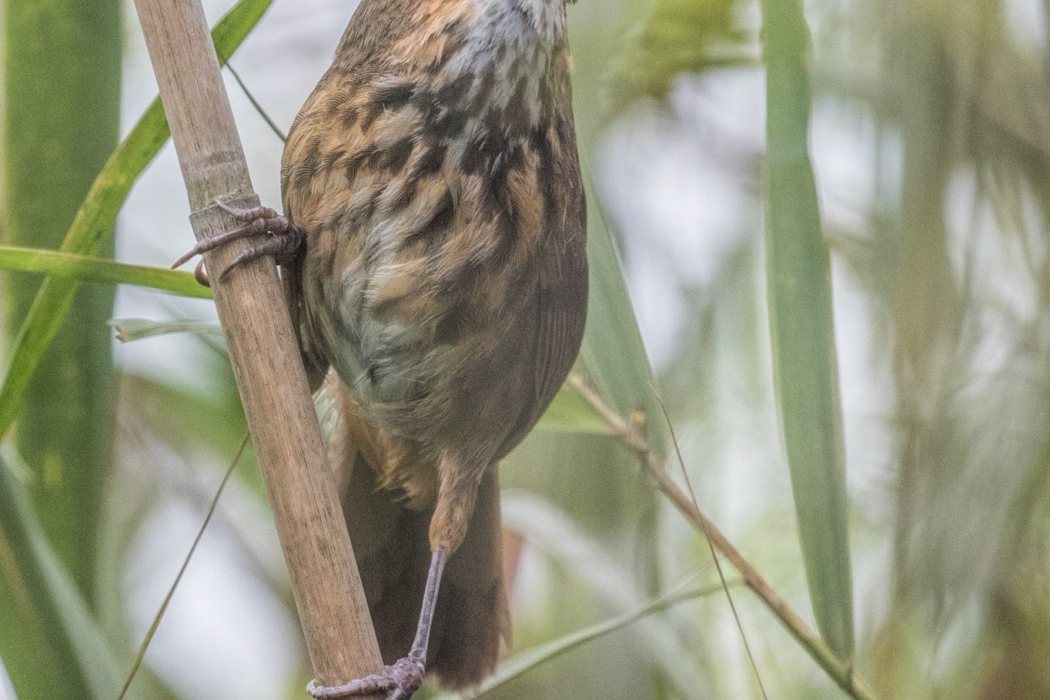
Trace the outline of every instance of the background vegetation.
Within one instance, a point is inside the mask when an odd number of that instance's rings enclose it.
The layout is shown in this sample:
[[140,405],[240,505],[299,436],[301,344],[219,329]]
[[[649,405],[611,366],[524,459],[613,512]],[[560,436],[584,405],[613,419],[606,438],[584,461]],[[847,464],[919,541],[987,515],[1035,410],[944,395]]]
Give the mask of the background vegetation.
[[[803,6],[794,0],[581,0],[571,11],[579,127],[591,198],[592,304],[582,362],[550,413],[504,468],[506,531],[514,562],[514,646],[487,693],[496,698],[742,698],[882,697],[1037,698],[1050,697],[1050,440],[1050,1],[812,0]],[[0,698],[116,697],[245,433],[211,304],[187,275],[161,271],[190,244],[186,201],[130,3],[108,0],[8,0],[2,7],[4,63],[0,242],[4,319],[0,369]],[[260,478],[249,454],[238,464],[150,646],[128,697],[299,698],[309,672]],[[337,0],[206,1],[216,39],[263,110],[285,130],[327,61],[352,8]],[[230,73],[229,87],[259,192],[276,203],[280,142]],[[714,566],[704,529],[716,544],[733,606]]]

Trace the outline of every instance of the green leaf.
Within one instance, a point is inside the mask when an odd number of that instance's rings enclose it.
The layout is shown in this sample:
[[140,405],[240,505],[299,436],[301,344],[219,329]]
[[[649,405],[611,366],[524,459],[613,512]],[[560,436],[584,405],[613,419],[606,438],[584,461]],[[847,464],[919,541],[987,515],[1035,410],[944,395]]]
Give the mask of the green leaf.
[[125,264],[97,258],[48,250],[0,246],[0,269],[23,272],[38,273],[83,282],[94,282],[108,284],[125,284],[158,290],[193,298],[211,298],[211,291],[198,283],[192,274],[160,268]]
[[468,695],[445,694],[437,696],[436,700],[450,700],[461,697],[480,697],[506,685],[526,673],[576,648],[627,627],[637,622],[682,603],[719,592],[722,588],[721,583],[677,592],[673,592],[652,601],[631,613],[590,626],[511,657],[500,663],[495,672]]
[[537,424],[535,429],[546,432],[588,434],[611,435],[612,431],[610,427],[597,413],[576,391],[567,386],[563,386]]
[[[614,560],[596,539],[586,533],[552,502],[529,494],[505,490],[502,499],[502,517],[506,525],[524,535],[530,543],[584,583],[605,603],[623,612],[635,610],[647,597],[637,586],[630,574],[631,568]],[[679,698],[703,698],[703,679],[698,675],[697,662],[690,652],[691,647],[673,625],[644,624],[638,629],[645,649],[649,651],[651,663],[662,671],[675,687]]]
[[[134,183],[166,142],[170,134],[159,97],[151,105],[127,137],[110,157],[95,181],[68,231],[61,247],[62,252],[90,256],[95,255],[112,231],[116,218]],[[44,352],[64,321],[80,282],[71,279],[49,278],[41,287],[18,334],[0,393],[0,437],[7,432],[21,408],[28,384]],[[212,34],[221,63],[225,62],[245,38],[271,4],[273,0],[241,0],[218,24]]]
[[[580,354],[589,382],[611,405],[625,416],[641,406],[648,417],[661,415],[653,397],[653,374],[624,278],[621,263],[612,234],[592,186],[589,192],[588,256],[590,284],[587,326]],[[657,421],[649,436],[651,446],[659,451],[666,441],[662,423]]]
[[766,194],[768,291],[775,381],[781,422],[790,467],[802,549],[814,614],[822,635],[839,657],[852,660],[854,645],[847,495],[845,484],[845,458],[834,333],[829,253],[823,237],[814,177],[808,153],[808,133],[811,107],[808,67],[808,32],[800,0],[764,0],[762,7],[767,69],[767,102],[768,184]]
[[[5,99],[2,136],[3,184],[3,243],[51,250],[59,246],[90,186],[119,140],[123,21],[121,0],[35,0],[30,3],[6,0],[3,26]],[[81,591],[87,595],[96,588],[95,536],[101,508],[101,491],[111,467],[114,398],[112,344],[103,323],[112,315],[115,290],[111,286],[93,285],[78,295],[32,378],[18,416],[17,449],[39,478],[27,482],[28,494],[45,532]],[[42,281],[38,276],[18,275],[3,279],[2,305],[5,348],[24,321]],[[10,665],[14,686],[21,688],[29,677],[51,672],[46,666]],[[112,258],[112,235],[98,254]],[[19,632],[14,630],[3,646],[16,645]]]
[[[116,697],[122,681],[121,667],[69,575],[51,546],[27,499],[24,489],[5,460],[0,456],[0,540],[3,544],[3,554],[0,558],[0,584],[8,588],[17,604],[0,612],[0,619],[6,624],[16,624],[34,632],[25,638],[34,646],[33,653],[40,653],[54,663],[52,670],[64,678],[63,687],[76,686],[85,695],[99,699]],[[39,697],[47,697],[56,688],[52,679],[42,678],[38,682]]]
[[219,324],[207,321],[194,321],[186,320],[159,322],[146,319],[112,319],[107,324],[116,331],[117,339],[122,342],[131,342],[164,335],[180,333],[203,334],[215,334],[222,335],[222,329]]

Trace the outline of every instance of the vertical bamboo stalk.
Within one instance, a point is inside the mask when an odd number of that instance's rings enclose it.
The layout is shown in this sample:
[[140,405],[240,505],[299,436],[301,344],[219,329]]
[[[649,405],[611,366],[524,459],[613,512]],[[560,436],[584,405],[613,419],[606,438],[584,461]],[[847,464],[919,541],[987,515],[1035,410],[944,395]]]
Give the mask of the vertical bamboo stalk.
[[[1,137],[6,207],[2,242],[14,246],[57,248],[94,179],[118,141],[121,43],[121,3],[117,0],[6,0],[3,47],[6,90],[4,130]],[[94,596],[96,540],[102,489],[111,461],[112,383],[111,338],[104,322],[112,316],[113,288],[93,285],[82,290],[32,378],[18,421],[16,440],[20,453],[35,474],[29,488],[36,514],[84,596]],[[36,276],[5,277],[0,299],[4,324],[11,337],[18,331],[41,284]],[[112,254],[112,237],[101,253]]]
[[[338,684],[377,671],[382,663],[345,525],[327,466],[320,430],[273,263],[266,258],[238,268],[215,289],[215,299],[253,441],[267,485],[306,641],[318,681],[325,685]],[[219,200],[237,206],[257,206],[259,198],[254,194],[199,0],[135,0],[180,161],[193,213],[191,220],[198,240],[236,224],[215,205]],[[222,270],[248,244],[242,241],[206,255],[210,270]]]
[[[20,697],[89,697],[107,686],[92,682],[112,669],[100,657],[90,671],[83,663],[76,644],[89,635],[74,636],[59,597],[46,584],[48,567],[21,557],[37,550],[25,546],[30,517],[57,557],[48,561],[68,573],[75,589],[65,591],[87,610],[97,590],[98,539],[103,487],[111,464],[112,381],[111,338],[104,321],[112,316],[113,288],[91,285],[73,303],[73,314],[56,324],[54,341],[37,357],[41,371],[32,376],[13,439],[32,476],[21,489],[32,503],[0,504],[0,560],[0,657]],[[10,245],[57,249],[78,207],[118,138],[121,37],[121,0],[0,0],[3,108],[0,112],[0,200],[0,242]],[[6,355],[40,285],[39,278],[27,275],[4,275],[0,292],[0,333],[6,336],[0,355]],[[7,356],[0,363],[6,372]]]

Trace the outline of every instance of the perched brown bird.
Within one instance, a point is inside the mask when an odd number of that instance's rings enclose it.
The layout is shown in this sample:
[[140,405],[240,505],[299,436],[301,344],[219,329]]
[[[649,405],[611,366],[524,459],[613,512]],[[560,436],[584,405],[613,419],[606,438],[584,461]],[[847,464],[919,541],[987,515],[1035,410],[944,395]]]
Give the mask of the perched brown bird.
[[564,380],[579,350],[586,309],[585,207],[571,110],[570,57],[565,28],[566,0],[362,0],[338,47],[334,62],[305,104],[291,129],[281,167],[285,218],[268,209],[236,212],[246,225],[198,245],[195,254],[240,236],[264,234],[247,258],[272,253],[282,265],[294,317],[299,320],[305,361],[316,386],[331,366],[327,387],[335,392],[341,420],[330,446],[334,466],[348,469],[344,507],[386,666],[382,673],[337,688],[311,687],[314,697],[327,698],[386,692],[389,698],[406,698],[420,686],[425,667],[449,688],[473,685],[494,667],[507,626],[506,599],[501,575],[497,463],[529,432]]

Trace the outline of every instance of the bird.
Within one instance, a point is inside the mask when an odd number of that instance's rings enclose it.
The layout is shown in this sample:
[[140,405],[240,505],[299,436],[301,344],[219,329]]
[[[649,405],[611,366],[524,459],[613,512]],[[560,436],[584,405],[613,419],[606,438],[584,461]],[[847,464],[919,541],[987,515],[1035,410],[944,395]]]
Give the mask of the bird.
[[241,224],[198,244],[176,264],[241,237],[253,242],[220,276],[223,280],[245,261],[270,254],[279,265],[311,386],[328,396],[336,416],[329,440],[329,460],[341,478],[345,514],[385,665],[381,672],[337,686],[309,685],[316,699],[383,694],[390,700],[410,697],[427,677],[452,690],[475,685],[492,671],[509,633],[507,594],[501,572],[498,464],[529,433],[566,378],[581,346],[587,308],[586,209],[573,113],[567,6],[576,0],[361,0],[340,40],[332,63],[304,104],[288,133],[281,168],[283,214],[266,207],[239,210],[221,203]]

